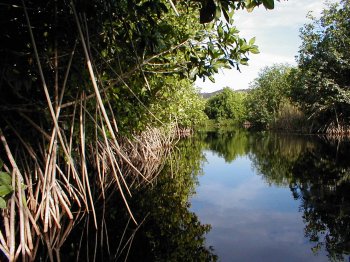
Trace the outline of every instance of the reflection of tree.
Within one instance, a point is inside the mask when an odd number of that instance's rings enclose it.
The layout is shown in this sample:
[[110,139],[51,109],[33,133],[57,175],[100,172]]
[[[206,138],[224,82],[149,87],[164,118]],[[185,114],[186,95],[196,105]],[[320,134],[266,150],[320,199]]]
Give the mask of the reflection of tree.
[[245,155],[247,153],[248,137],[248,133],[244,130],[237,130],[232,132],[218,133],[208,133],[205,140],[210,150],[216,152],[219,156],[224,158],[226,162],[231,162],[239,156]]
[[343,259],[342,253],[350,253],[350,172],[350,165],[348,158],[350,151],[350,146],[347,141],[338,145],[338,149],[329,144],[325,144],[312,150],[308,150],[294,165],[294,180],[291,185],[292,192],[295,197],[303,201],[301,207],[304,213],[304,219],[306,224],[305,233],[312,241],[317,243],[315,250],[324,245],[331,259]]
[[305,234],[311,241],[317,243],[313,250],[316,251],[324,246],[328,253],[330,258],[334,260],[343,259],[342,254],[346,253],[350,253],[350,165],[348,158],[350,151],[350,143],[344,141],[333,144],[322,140],[313,141],[309,138],[303,139],[289,136],[287,137],[269,134],[253,140],[255,144],[251,144],[251,157],[255,167],[258,171],[270,183],[274,183],[278,185],[289,185],[295,199],[301,199],[301,209],[305,224]]
[[311,141],[301,136],[284,135],[276,133],[256,133],[250,140],[250,157],[254,166],[259,174],[263,174],[265,180],[269,183],[273,183],[282,186],[288,186],[293,176],[291,171],[294,164],[299,157],[306,148],[312,147]]
[[[217,261],[212,249],[205,246],[205,235],[210,229],[210,225],[202,225],[195,214],[189,211],[189,196],[194,193],[198,175],[200,171],[200,165],[203,159],[201,142],[189,139],[181,142],[168,160],[161,174],[148,186],[136,190],[130,203],[134,214],[138,221],[142,223],[137,227],[130,222],[125,231],[123,227],[129,219],[127,212],[121,212],[122,203],[118,204],[118,200],[111,198],[108,202],[108,213],[104,214],[103,226],[99,228],[99,233],[95,236],[94,229],[90,229],[90,235],[86,238],[87,230],[83,232],[84,239],[82,243],[90,243],[86,246],[78,244],[83,231],[78,228],[67,241],[66,249],[61,252],[62,261],[76,260],[76,253],[80,248],[80,255],[79,260],[88,260],[88,253],[90,259],[97,257],[96,261],[123,261],[127,256],[127,261]],[[102,216],[104,210],[102,207],[98,214]]]

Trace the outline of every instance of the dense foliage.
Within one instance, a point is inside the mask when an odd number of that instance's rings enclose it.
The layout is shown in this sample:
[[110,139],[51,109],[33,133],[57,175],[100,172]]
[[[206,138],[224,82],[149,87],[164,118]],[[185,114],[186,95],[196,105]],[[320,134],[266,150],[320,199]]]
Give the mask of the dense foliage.
[[[75,98],[83,93],[89,97],[93,96],[89,81],[92,76],[85,70],[86,55],[81,47],[85,40],[88,51],[88,58],[92,61],[99,87],[107,87],[106,99],[110,101],[114,114],[118,116],[118,123],[121,131],[142,130],[147,123],[159,123],[149,110],[149,106],[155,104],[165,96],[171,96],[179,87],[189,92],[187,83],[183,88],[177,84],[170,87],[169,82],[177,82],[179,78],[211,77],[221,67],[235,67],[248,61],[246,54],[250,52],[258,52],[253,40],[248,42],[238,36],[238,30],[227,22],[205,25],[201,25],[196,14],[201,7],[201,20],[205,13],[215,11],[215,17],[219,18],[222,10],[227,20],[231,23],[232,9],[244,7],[245,1],[221,1],[216,4],[213,2],[179,1],[175,9],[182,15],[177,16],[167,1],[114,1],[107,3],[103,1],[89,1],[82,3],[69,4],[65,2],[49,1],[49,2],[28,3],[27,9],[29,20],[33,29],[34,41],[29,38],[30,33],[21,2],[16,5],[5,5],[1,14],[4,31],[1,37],[1,66],[3,70],[1,91],[3,95],[1,101],[2,107],[14,113],[18,105],[25,105],[27,111],[33,112],[33,107],[39,107],[38,103],[46,103],[45,99],[59,105],[59,91],[61,86],[67,85],[67,89],[62,100],[64,108],[74,105]],[[33,48],[35,43],[50,97],[43,98],[41,89],[42,81]],[[84,40],[80,34],[72,11],[74,7],[80,19]],[[75,49],[72,67],[65,79],[69,55]],[[249,7],[265,2],[265,7],[271,5],[271,1],[250,1]],[[175,106],[177,101],[171,101]]]
[[347,0],[343,0],[338,4],[328,4],[319,19],[309,16],[312,21],[301,29],[301,34],[302,44],[300,48],[298,59],[298,68],[292,76],[292,96],[294,100],[299,103],[303,111],[312,122],[313,131],[342,133],[347,132],[350,119],[350,56],[348,51],[350,48],[350,2]]
[[165,91],[158,95],[156,102],[151,105],[149,109],[163,123],[176,123],[179,127],[188,128],[192,128],[196,126],[207,118],[204,112],[205,102],[200,96],[198,92],[194,87],[191,81],[187,79],[180,79],[177,77],[163,77],[162,89]]
[[214,119],[218,120],[223,119],[230,119],[236,122],[238,122],[242,120],[245,113],[243,102],[245,97],[245,93],[240,92],[236,92],[231,89],[226,87],[219,93],[211,97],[206,101],[205,112],[210,119]]
[[277,123],[278,119],[282,117],[281,112],[286,109],[289,103],[288,95],[290,91],[290,83],[288,77],[291,69],[290,65],[276,64],[262,69],[257,78],[252,82],[251,87],[252,88],[246,100],[247,120],[251,122],[254,127],[263,128],[273,127]]
[[[251,90],[247,97],[245,105],[246,119],[254,128],[265,129],[281,129],[291,131],[348,134],[350,130],[349,126],[350,116],[350,63],[348,51],[350,47],[350,23],[348,18],[350,14],[348,0],[344,0],[339,3],[332,4],[328,3],[320,18],[318,19],[309,14],[311,21],[301,29],[302,44],[297,59],[298,65],[295,69],[287,65],[274,65],[265,67],[251,85]],[[222,112],[221,105],[212,103],[214,108],[206,109],[209,117]]]

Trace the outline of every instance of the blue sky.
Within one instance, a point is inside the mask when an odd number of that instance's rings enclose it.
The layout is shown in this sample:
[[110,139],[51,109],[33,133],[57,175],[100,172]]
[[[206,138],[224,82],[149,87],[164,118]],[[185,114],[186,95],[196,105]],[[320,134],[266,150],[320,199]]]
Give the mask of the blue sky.
[[[305,17],[310,10],[314,16],[319,16],[322,10],[325,6],[323,0],[291,0],[287,1],[283,0],[279,2],[275,0],[275,10],[267,10],[262,7],[256,8],[251,14],[243,10],[236,11],[234,18],[236,27],[240,30],[240,35],[248,40],[256,36],[256,44],[259,46],[260,54],[250,56],[249,66],[240,66],[241,74],[236,69],[230,70],[224,70],[215,76],[215,84],[208,79],[204,83],[201,79],[196,81],[196,86],[200,88],[201,92],[212,92],[221,89],[226,86],[228,86],[233,89],[245,89],[249,87],[249,83],[253,81],[258,75],[259,71],[266,66],[270,66],[275,63],[288,63],[296,66],[295,57],[298,53],[299,46],[301,45],[301,41],[299,37],[299,29],[309,20]],[[329,2],[340,2],[335,0]]]

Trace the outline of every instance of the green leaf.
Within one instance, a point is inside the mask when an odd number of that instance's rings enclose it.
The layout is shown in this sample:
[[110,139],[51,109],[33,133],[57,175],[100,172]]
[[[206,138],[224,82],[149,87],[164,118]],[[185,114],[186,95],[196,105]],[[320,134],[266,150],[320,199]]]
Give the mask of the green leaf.
[[9,194],[13,192],[13,190],[11,186],[9,185],[0,185],[0,197],[4,197]]
[[215,81],[214,77],[210,75],[209,77],[208,75],[209,80],[214,83],[215,83]]
[[215,14],[215,18],[218,19],[221,17],[221,9],[218,5],[216,8]]
[[1,197],[0,198],[0,207],[1,209],[5,209],[7,206],[7,204],[5,200]]
[[236,27],[230,27],[229,32],[230,35],[234,35],[240,32]]
[[197,67],[193,67],[195,68],[192,68],[189,75],[190,79],[195,79],[196,76],[198,72],[198,68]]
[[259,54],[260,52],[257,47],[254,47],[249,50],[252,54]]
[[263,4],[265,8],[270,9],[274,9],[274,0],[263,0]]
[[253,37],[251,40],[250,38],[249,45],[253,45],[255,43],[256,37]]
[[250,59],[246,58],[242,58],[240,62],[242,65],[248,65],[248,60]]
[[0,185],[11,185],[12,183],[12,177],[6,172],[4,172],[0,171]]
[[244,44],[240,47],[241,52],[242,51],[246,51],[250,50],[250,47],[248,45]]
[[246,0],[245,5],[245,7],[248,12],[252,12],[254,8],[256,5],[254,1],[250,0]]
[[224,31],[222,27],[223,26],[218,26],[217,31],[217,32],[220,38],[221,37],[222,37],[224,33]]

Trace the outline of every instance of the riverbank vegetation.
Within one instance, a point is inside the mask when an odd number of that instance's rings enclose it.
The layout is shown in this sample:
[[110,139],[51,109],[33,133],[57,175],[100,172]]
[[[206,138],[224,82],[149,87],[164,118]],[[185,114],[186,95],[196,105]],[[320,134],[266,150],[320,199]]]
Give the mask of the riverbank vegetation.
[[[347,51],[350,46],[350,26],[348,18],[350,14],[349,1],[344,1],[333,4],[327,4],[319,19],[309,15],[310,23],[306,24],[300,31],[300,36],[302,41],[297,58],[298,65],[282,73],[282,78],[275,83],[281,93],[275,92],[273,99],[269,99],[270,102],[277,99],[282,98],[282,101],[277,111],[277,117],[270,122],[275,129],[282,129],[307,133],[317,133],[345,135],[349,135],[350,113],[350,89],[350,57]],[[263,85],[258,85],[258,89],[263,89]],[[282,69],[283,65],[278,68]]]
[[[99,228],[95,231],[93,219],[89,216],[85,216],[82,220],[72,231],[60,249],[60,261],[87,261],[92,258],[96,261],[114,260],[119,261],[139,261],[141,257],[143,261],[218,261],[213,248],[206,245],[206,235],[210,229],[210,225],[202,224],[197,215],[189,209],[191,197],[194,193],[198,182],[198,176],[202,174],[201,164],[204,158],[202,152],[204,144],[194,135],[177,143],[176,149],[172,151],[162,163],[163,167],[158,176],[154,177],[151,185],[145,184],[133,189],[133,196],[128,202],[139,225],[135,225],[131,220],[117,192],[110,191],[105,202],[101,200],[96,206]],[[45,259],[47,250],[43,250],[37,257]]]
[[0,88],[1,186],[1,213],[0,250],[8,260],[13,261],[21,257],[23,261],[34,260],[39,246],[46,244],[52,261],[68,231],[62,224],[67,217],[73,221],[86,213],[91,213],[96,227],[98,227],[95,209],[96,200],[105,198],[108,190],[117,190],[132,219],[137,223],[128,204],[132,192],[131,188],[144,183],[149,184],[167,153],[176,138],[178,127],[185,133],[202,119],[204,106],[193,86],[193,80],[197,78],[209,78],[221,68],[234,68],[247,63],[249,53],[259,53],[253,40],[247,41],[239,37],[239,31],[232,25],[234,9],[251,9],[261,4],[269,9],[273,8],[273,0],[243,1],[177,1],[176,6],[172,0],[128,1],[52,1],[41,2],[18,1],[1,3],[0,20],[2,31],[0,38]]
[[287,79],[292,68],[289,65],[277,64],[270,67],[265,67],[260,73],[258,77],[251,84],[252,91],[249,94],[246,101],[247,113],[247,120],[252,123],[254,128],[263,129],[292,129],[299,124],[295,119],[298,114],[298,109],[292,103],[288,96],[291,88],[291,84]]
[[235,92],[227,87],[219,93],[209,98],[208,99],[205,104],[205,109],[204,111],[210,121],[206,123],[208,127],[215,126],[222,128],[240,125],[242,120],[246,114],[245,109],[243,102],[245,98],[245,93],[241,93]]
[[[258,77],[250,84],[250,88],[244,97],[238,103],[225,98],[230,91],[226,90],[207,100],[206,113],[210,119],[227,120],[243,123],[252,128],[259,129],[281,130],[290,132],[309,133],[320,133],[342,135],[350,135],[350,57],[348,51],[350,47],[350,26],[348,17],[350,16],[350,4],[348,0],[344,0],[337,3],[328,3],[319,19],[309,15],[310,22],[300,29],[300,36],[302,41],[297,58],[297,66],[293,67],[285,64],[276,64],[263,68]],[[238,96],[239,93],[232,92],[232,96]]]
[[311,22],[303,27],[301,31],[302,44],[300,48],[297,60],[298,66],[291,75],[292,89],[291,96],[308,118],[310,125],[310,130],[325,133],[344,133],[349,134],[350,114],[350,56],[348,51],[350,47],[350,24],[349,20],[350,12],[350,1],[344,0],[337,4],[329,4],[319,19],[310,16]]

